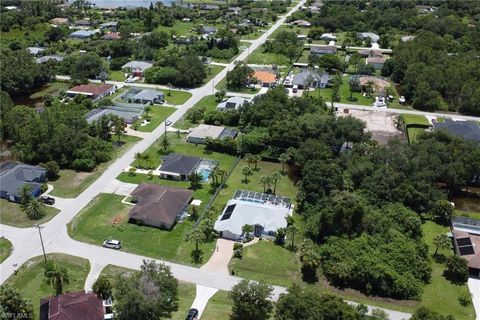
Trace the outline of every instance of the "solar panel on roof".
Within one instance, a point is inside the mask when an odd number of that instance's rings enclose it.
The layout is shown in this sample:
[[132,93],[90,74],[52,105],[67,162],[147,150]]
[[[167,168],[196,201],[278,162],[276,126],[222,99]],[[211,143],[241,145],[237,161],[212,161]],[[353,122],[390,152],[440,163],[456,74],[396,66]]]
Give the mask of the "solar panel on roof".
[[459,248],[459,252],[461,256],[467,255],[471,255],[475,253],[473,247],[474,246],[464,246]]
[[224,214],[221,219],[221,221],[226,220],[230,218],[236,206],[236,204],[232,204],[234,205],[229,205],[226,209]]
[[456,240],[457,244],[459,247],[464,246],[471,246],[472,244],[472,243],[469,237],[464,237],[466,238],[457,238]]

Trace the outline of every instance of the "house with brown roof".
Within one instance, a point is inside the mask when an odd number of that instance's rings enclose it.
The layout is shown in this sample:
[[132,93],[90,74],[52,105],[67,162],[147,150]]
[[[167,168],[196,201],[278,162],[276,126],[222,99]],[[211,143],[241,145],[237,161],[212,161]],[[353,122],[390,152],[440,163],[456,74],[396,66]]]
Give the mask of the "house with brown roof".
[[259,84],[264,87],[269,87],[273,86],[276,82],[276,75],[273,73],[268,71],[260,70],[255,70],[253,74],[252,73],[252,78],[256,78]]
[[378,70],[383,68],[384,65],[386,60],[384,57],[368,57],[366,60],[367,65],[370,65],[374,67],[374,69]]
[[41,299],[40,304],[40,320],[99,320],[110,319],[111,311],[103,300],[94,293],[85,293],[83,290],[78,292],[73,292],[60,295],[60,296]]
[[62,18],[58,17],[53,19],[52,19],[49,21],[51,25],[52,24],[57,26],[62,25],[68,25],[69,21],[68,18]]
[[116,40],[121,39],[121,37],[119,33],[117,32],[109,32],[105,34],[102,37],[103,40]]
[[469,271],[472,276],[480,276],[480,220],[464,217],[454,217],[451,222],[451,230],[455,251],[457,255],[467,260]]
[[193,192],[190,190],[164,186],[153,184],[146,184],[142,183],[131,193],[133,200],[136,204],[129,214],[129,222],[156,227],[162,229],[171,230],[175,224],[187,210],[188,205],[192,197]]
[[76,86],[66,91],[67,96],[71,97],[75,97],[77,95],[83,95],[89,97],[94,100],[97,100],[102,98],[115,92],[115,86],[111,84],[93,84],[84,84]]

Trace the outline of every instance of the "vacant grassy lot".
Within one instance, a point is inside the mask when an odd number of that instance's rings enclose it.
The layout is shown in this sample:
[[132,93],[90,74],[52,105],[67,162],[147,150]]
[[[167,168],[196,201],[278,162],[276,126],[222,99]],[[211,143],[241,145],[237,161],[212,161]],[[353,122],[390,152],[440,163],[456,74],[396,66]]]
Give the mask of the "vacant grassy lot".
[[12,249],[12,243],[7,239],[3,237],[1,237],[0,240],[0,263],[1,263],[9,257],[11,253]]
[[262,64],[273,65],[271,64],[280,65],[290,65],[290,61],[288,57],[281,54],[274,53],[268,52],[264,52],[264,48],[265,47],[261,46],[255,50],[248,58],[247,63],[252,64]]
[[[137,120],[137,130],[143,132],[151,132],[176,110],[175,108],[156,105],[152,106],[151,105],[151,110],[149,113],[150,118],[150,122],[143,126],[140,125],[144,118]],[[132,126],[135,127],[135,124]]]
[[[17,274],[10,277],[7,282],[19,291],[22,296],[30,300],[34,308],[34,312],[33,319],[39,319],[39,303],[41,298],[51,297],[55,295],[55,289],[50,285],[48,285],[44,276],[44,267],[43,256],[39,256],[28,261],[19,268]],[[69,284],[65,285],[64,292],[71,292],[83,290],[86,278],[90,269],[88,260],[72,256],[60,254],[50,254],[46,257],[50,260],[54,260],[59,265],[64,267],[68,270],[69,280]]]
[[164,90],[166,103],[174,105],[180,105],[185,103],[192,95],[191,93],[186,91],[173,90],[167,91],[169,90]]
[[74,170],[60,170],[60,176],[57,180],[48,182],[55,187],[54,188],[51,193],[51,195],[65,198],[73,198],[77,196],[89,186],[103,173],[114,160],[122,155],[135,143],[141,140],[141,138],[132,136],[125,136],[120,139],[124,144],[119,147],[114,147],[114,153],[111,161],[99,165],[91,172],[78,172]]
[[123,71],[119,70],[114,70],[116,71],[110,71],[110,80],[117,81],[124,81],[125,79],[125,73]]
[[[420,304],[445,315],[451,315],[458,320],[475,319],[475,313],[472,306],[462,307],[458,301],[458,297],[463,294],[468,294],[468,288],[466,284],[462,285],[456,285],[447,280],[443,275],[444,270],[446,269],[445,265],[432,259],[432,270],[433,268],[431,283],[425,286]],[[450,231],[448,227],[441,226],[428,220],[422,227],[426,243],[429,247],[429,252],[432,256],[435,251],[435,247],[432,240],[439,234],[446,233]],[[438,254],[448,257],[453,254],[453,250],[449,249],[441,249]]]
[[[107,238],[114,238],[122,241],[122,250],[138,254],[186,264],[194,265],[191,253],[196,244],[185,242],[185,236],[193,228],[193,222],[186,220],[176,225],[172,231],[168,231],[146,226],[140,226],[128,223],[128,213],[132,206],[121,203],[122,196],[107,194],[99,194],[87,207],[82,210],[68,226],[69,235],[77,240],[99,245]],[[200,248],[203,252],[203,261],[208,261],[214,249],[215,242],[200,245]]]
[[[183,282],[179,282],[178,290],[179,304],[178,311],[172,314],[172,317],[169,319],[178,320],[184,320],[187,314],[190,309],[196,294],[196,289],[194,284]],[[128,274],[136,271],[112,265],[108,265],[102,270],[101,275],[105,275],[114,280],[118,276],[124,274]]]
[[204,79],[203,84],[205,84],[207,83],[214,77],[224,69],[224,67],[223,66],[215,65],[209,65],[207,68],[207,77]]
[[[400,118],[405,124],[406,125],[419,125],[426,126],[430,125],[429,121],[428,120],[425,116],[412,114],[402,114],[401,113]],[[425,132],[425,128],[417,127],[412,127],[407,129],[406,128],[408,136],[409,142],[410,143],[412,143],[416,141],[418,136],[423,133]]]
[[167,32],[169,34],[174,34],[178,36],[183,36],[193,34],[196,32],[191,32],[191,30],[194,26],[193,22],[183,22],[177,21],[174,25],[170,27],[164,26],[162,25],[158,26],[156,30],[161,31]]
[[[192,107],[189,111],[189,112],[193,112],[193,110],[198,109],[204,107],[206,108],[206,112],[215,110],[218,103],[215,96],[214,95],[210,95],[204,97]],[[174,124],[174,127],[180,129],[189,129],[190,127],[198,125],[199,124],[194,124],[188,119],[187,118],[187,113],[178,121]]]
[[6,199],[0,199],[0,223],[4,224],[22,228],[31,227],[37,223],[43,223],[48,221],[54,217],[59,211],[59,210],[49,206],[43,205],[42,206],[46,214],[42,219],[38,220],[30,220],[22,210],[19,204],[7,201]]

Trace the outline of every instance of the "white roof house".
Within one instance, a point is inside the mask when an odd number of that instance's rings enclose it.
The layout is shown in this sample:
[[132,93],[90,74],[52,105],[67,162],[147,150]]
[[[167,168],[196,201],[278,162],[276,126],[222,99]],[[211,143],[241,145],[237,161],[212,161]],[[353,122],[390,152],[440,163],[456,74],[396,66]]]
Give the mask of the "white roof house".
[[153,65],[153,64],[149,62],[143,61],[139,61],[135,60],[127,63],[122,66],[122,70],[130,70],[133,72],[137,72],[142,73],[146,70],[154,66]]
[[230,97],[217,105],[217,111],[224,111],[228,110],[237,109],[242,106],[245,102],[249,102],[252,100],[247,98],[239,97]]
[[222,237],[235,240],[240,240],[243,235],[242,229],[244,225],[250,225],[254,226],[254,234],[258,237],[274,237],[278,229],[287,227],[286,217],[292,214],[293,211],[290,198],[279,197],[274,195],[242,190],[237,190],[233,199],[229,200],[224,210],[215,223],[214,227],[216,231],[221,232]]
[[205,138],[220,139],[226,138],[228,137],[235,138],[238,132],[234,129],[227,128],[220,126],[201,124],[199,126],[192,129],[191,130],[186,140],[191,143],[196,143],[200,144],[205,143]]

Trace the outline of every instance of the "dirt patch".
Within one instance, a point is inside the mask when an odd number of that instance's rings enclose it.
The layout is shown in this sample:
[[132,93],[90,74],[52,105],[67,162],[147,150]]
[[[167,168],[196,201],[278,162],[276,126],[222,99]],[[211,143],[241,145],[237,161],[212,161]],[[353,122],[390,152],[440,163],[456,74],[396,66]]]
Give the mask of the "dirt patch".
[[113,225],[118,225],[126,221],[127,219],[127,215],[125,214],[116,214],[110,221],[110,223]]

